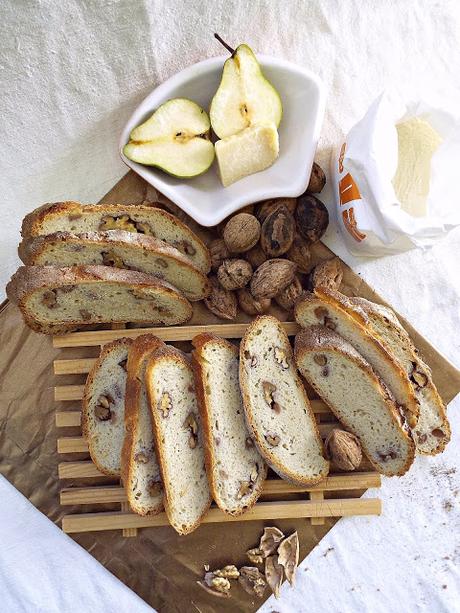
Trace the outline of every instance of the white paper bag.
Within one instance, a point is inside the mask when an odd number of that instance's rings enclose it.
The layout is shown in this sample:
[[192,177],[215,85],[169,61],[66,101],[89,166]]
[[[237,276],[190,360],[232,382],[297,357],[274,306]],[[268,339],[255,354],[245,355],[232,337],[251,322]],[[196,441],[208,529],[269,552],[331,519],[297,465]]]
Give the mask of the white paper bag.
[[[338,217],[338,222],[350,252],[356,255],[375,256],[401,252],[416,247],[429,247],[460,223],[460,121],[447,113],[420,102],[406,106],[393,103],[386,94],[382,94],[374,102],[365,115],[350,131],[345,141],[338,149],[332,160],[332,172]],[[430,185],[427,201],[427,214],[422,217],[414,217],[403,211],[396,196],[392,181],[398,165],[398,137],[395,125],[413,117],[420,117],[430,123],[442,138],[442,142],[432,157]]]

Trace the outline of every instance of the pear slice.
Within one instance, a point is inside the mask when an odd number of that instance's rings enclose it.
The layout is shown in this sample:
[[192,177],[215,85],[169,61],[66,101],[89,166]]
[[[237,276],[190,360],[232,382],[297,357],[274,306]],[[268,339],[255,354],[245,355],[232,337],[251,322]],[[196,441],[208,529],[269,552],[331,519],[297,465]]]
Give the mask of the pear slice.
[[168,101],[161,105],[147,121],[132,130],[128,144],[123,149],[124,155],[133,161],[143,164],[157,167],[172,175],[182,178],[190,178],[206,172],[213,162],[215,153],[213,144],[209,139],[210,123],[209,118],[205,111],[193,101],[182,98],[176,98]]
[[282,116],[282,105],[280,97],[277,91],[265,77],[255,55],[248,45],[242,43],[224,64],[221,82],[218,89],[211,102],[210,113],[211,124],[214,131],[221,140],[253,125],[271,123],[278,127]]
[[271,123],[251,126],[234,135],[225,138],[216,142],[215,147],[219,170],[222,182],[225,187],[247,176],[265,169],[272,165],[279,153],[279,146],[278,133],[275,125]]

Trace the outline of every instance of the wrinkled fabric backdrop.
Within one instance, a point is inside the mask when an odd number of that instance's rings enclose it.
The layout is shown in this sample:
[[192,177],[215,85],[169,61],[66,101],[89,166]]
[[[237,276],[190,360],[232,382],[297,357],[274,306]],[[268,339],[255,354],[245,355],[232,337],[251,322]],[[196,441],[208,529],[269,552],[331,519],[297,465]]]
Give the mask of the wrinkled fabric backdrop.
[[[231,43],[248,42],[256,52],[279,56],[313,70],[323,79],[327,93],[327,109],[317,159],[327,169],[331,150],[385,87],[408,101],[422,97],[457,114],[460,107],[460,11],[458,1],[385,0],[251,1],[78,1],[4,0],[0,5],[0,141],[2,212],[0,251],[0,290],[19,263],[16,253],[21,217],[42,202],[69,199],[95,203],[127,171],[117,155],[118,133],[138,103],[157,85],[187,65],[223,52],[211,34],[216,30]],[[262,611],[295,611],[452,611],[457,609],[460,595],[460,529],[458,452],[460,419],[458,398],[449,408],[454,437],[445,454],[434,458],[418,458],[411,472],[401,479],[385,479],[381,492],[385,509],[381,519],[352,518],[340,521],[300,567],[296,589],[283,586],[281,601],[268,600]],[[460,368],[460,276],[459,272],[460,230],[456,230],[429,252],[414,251],[376,260],[360,260],[347,254],[333,222],[324,241],[360,274],[456,365]],[[26,580],[29,593],[32,576],[20,572],[20,559],[28,554],[26,533],[15,515],[0,508],[0,527],[9,537],[9,547],[0,547],[0,592],[12,610],[30,610],[31,601],[24,598]],[[45,610],[81,611],[78,594],[85,590],[84,573],[76,563],[62,578],[68,582],[59,593],[59,581],[48,591]],[[96,585],[107,586],[107,574],[96,562],[92,584],[93,598],[86,592],[85,610],[113,611],[112,603]],[[41,584],[58,570],[42,556],[39,563]],[[10,509],[14,506],[14,493],[0,481],[0,495]],[[321,196],[331,211],[331,192],[328,188]],[[110,591],[120,589],[125,607],[126,594],[115,580]],[[134,596],[129,610],[137,610],[139,601]]]

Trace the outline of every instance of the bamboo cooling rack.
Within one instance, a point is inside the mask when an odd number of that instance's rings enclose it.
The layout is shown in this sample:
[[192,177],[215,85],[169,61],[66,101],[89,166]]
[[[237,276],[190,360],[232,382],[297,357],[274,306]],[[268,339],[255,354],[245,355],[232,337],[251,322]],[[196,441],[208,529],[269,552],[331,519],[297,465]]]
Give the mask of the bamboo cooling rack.
[[[56,401],[69,403],[70,408],[56,411],[56,427],[61,428],[73,428],[73,436],[60,436],[57,440],[57,452],[73,459],[60,462],[58,466],[58,475],[61,482],[76,481],[79,485],[61,489],[60,498],[61,505],[83,506],[81,512],[64,515],[61,528],[67,533],[86,532],[106,530],[121,530],[124,536],[136,536],[138,528],[168,525],[165,513],[143,517],[130,512],[124,490],[120,484],[108,483],[109,478],[104,476],[89,459],[87,443],[81,434],[81,402],[84,386],[80,384],[57,385],[54,390]],[[378,515],[381,511],[381,501],[377,498],[360,499],[360,493],[370,487],[375,488],[380,486],[380,474],[370,471],[369,464],[363,463],[359,470],[352,473],[333,473],[319,485],[299,487],[277,478],[268,479],[261,497],[255,506],[241,517],[235,518],[225,514],[213,505],[204,519],[205,523],[296,518],[300,517],[309,518],[312,524],[323,524],[326,517],[337,517],[355,515]],[[147,333],[154,334],[166,342],[189,341],[200,332],[212,332],[226,338],[241,338],[248,324],[221,324],[155,328],[115,329],[73,333],[52,338],[54,347],[87,349],[100,346],[111,340],[125,336],[132,337]],[[54,361],[55,375],[86,375],[95,361],[94,357],[84,357],[76,359],[59,359]],[[311,403],[323,439],[337,424],[327,407],[319,400],[313,399]],[[298,325],[293,322],[287,322],[282,324],[289,336],[295,334]],[[99,505],[104,505],[99,512],[84,512],[88,505],[97,509]],[[106,511],[107,505],[115,506],[118,510]],[[78,454],[78,459],[72,458],[72,454]],[[86,454],[86,459],[81,459],[82,454]],[[79,484],[86,481],[86,487]]]

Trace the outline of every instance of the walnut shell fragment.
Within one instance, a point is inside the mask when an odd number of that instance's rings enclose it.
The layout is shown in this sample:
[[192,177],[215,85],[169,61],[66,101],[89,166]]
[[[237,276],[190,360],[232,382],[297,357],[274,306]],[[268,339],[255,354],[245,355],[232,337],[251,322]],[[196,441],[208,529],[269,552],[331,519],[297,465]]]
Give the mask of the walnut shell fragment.
[[217,276],[220,283],[226,290],[233,290],[243,288],[250,281],[253,272],[251,264],[247,261],[243,259],[224,259],[217,272]]
[[247,213],[239,213],[230,219],[225,226],[223,233],[223,238],[227,247],[231,253],[241,253],[249,250],[258,242],[260,235],[260,224],[255,216]]
[[263,263],[254,273],[251,280],[250,287],[251,294],[256,298],[272,298],[283,289],[292,282],[296,271],[296,264],[284,259],[270,259]]
[[277,549],[279,544],[285,537],[284,533],[276,527],[266,527],[262,536],[260,540],[259,548],[265,558],[275,553]]
[[271,303],[271,298],[262,298],[258,299],[254,298],[250,292],[247,288],[243,288],[237,291],[238,302],[240,307],[246,314],[251,315],[259,315],[267,312],[270,307]]
[[321,192],[324,187],[326,183],[326,177],[324,172],[320,166],[314,161],[312,168],[309,183],[306,191],[310,193],[317,193]]
[[326,230],[329,222],[329,215],[327,209],[323,203],[314,196],[306,193],[299,197],[297,207],[295,213],[295,217],[297,224],[297,228],[300,233],[307,241],[310,245],[316,242],[322,237]]
[[360,465],[362,458],[362,451],[359,439],[353,434],[344,430],[334,428],[329,434],[325,441],[325,448],[328,456],[338,468],[348,471],[353,471]]
[[285,206],[280,206],[266,217],[261,229],[260,244],[264,252],[270,257],[278,257],[286,253],[290,248],[293,242],[295,234],[295,222],[293,216]]
[[251,595],[255,595],[260,598],[263,596],[266,586],[265,576],[260,572],[258,568],[254,567],[244,566],[239,569],[240,574],[238,581],[245,591]]
[[299,543],[297,531],[296,531],[282,541],[278,548],[278,563],[283,566],[286,577],[291,585],[294,585],[295,581],[295,573],[298,565],[299,557]]
[[291,311],[293,308],[295,303],[301,294],[303,290],[301,282],[298,276],[296,275],[291,283],[287,286],[279,293],[275,297],[275,301],[279,306],[287,311]]
[[210,594],[218,597],[225,598],[230,598],[230,594],[227,590],[226,592],[219,591],[209,586],[203,581],[197,581],[196,583],[203,589]]
[[266,558],[265,561],[265,577],[268,585],[277,599],[279,598],[280,590],[283,581],[284,569],[283,565],[279,564],[278,560],[278,556],[274,555]]
[[221,287],[216,277],[211,275],[209,278],[211,289],[209,296],[204,299],[204,303],[209,310],[215,315],[223,319],[233,320],[237,314],[237,299],[234,293]]
[[328,260],[326,260],[318,264],[311,273],[310,285],[312,290],[318,287],[324,287],[333,290],[338,290],[342,281],[343,273],[341,262],[337,256]]

